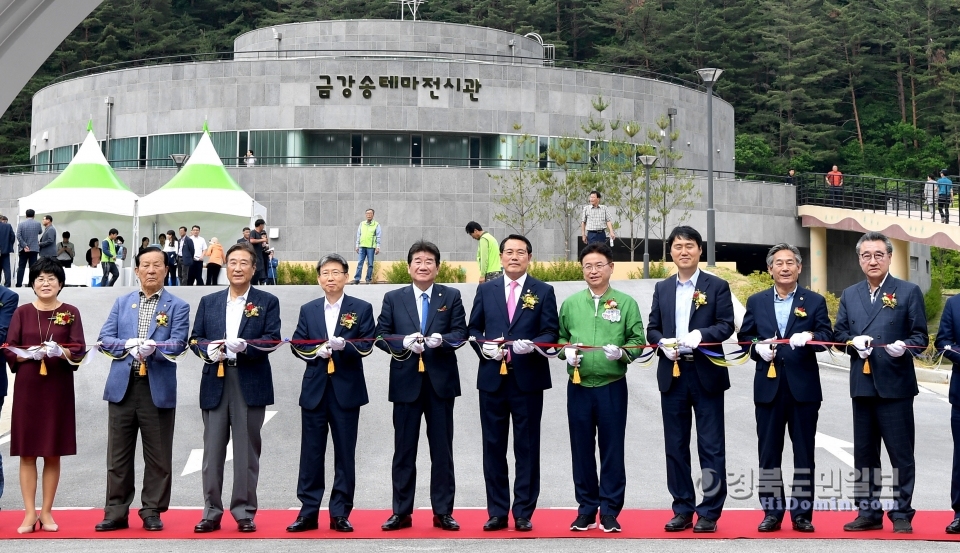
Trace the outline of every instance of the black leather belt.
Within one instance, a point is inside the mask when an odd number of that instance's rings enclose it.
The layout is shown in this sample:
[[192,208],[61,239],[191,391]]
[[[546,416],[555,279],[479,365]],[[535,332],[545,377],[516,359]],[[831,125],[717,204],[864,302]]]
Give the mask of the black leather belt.
[[231,359],[227,358],[223,360],[225,366],[237,367],[237,360],[235,359]]
[[143,378],[144,379],[148,378],[149,372],[148,370],[146,375],[140,376],[140,362],[136,360],[130,362],[131,372],[133,378],[139,379]]

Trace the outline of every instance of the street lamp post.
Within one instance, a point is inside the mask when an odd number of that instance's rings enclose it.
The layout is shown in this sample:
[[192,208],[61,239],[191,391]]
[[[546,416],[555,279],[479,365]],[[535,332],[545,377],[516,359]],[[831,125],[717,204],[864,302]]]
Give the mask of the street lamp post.
[[715,220],[714,197],[713,168],[713,125],[712,106],[713,86],[723,72],[723,69],[711,68],[704,68],[696,71],[707,87],[707,131],[708,135],[707,162],[708,175],[707,179],[708,195],[707,218],[707,267],[715,267]]
[[644,166],[646,175],[645,176],[646,189],[645,192],[645,218],[644,241],[643,268],[643,278],[646,279],[650,278],[649,267],[649,222],[650,200],[650,172],[657,160],[657,156],[649,155],[638,156],[640,163]]

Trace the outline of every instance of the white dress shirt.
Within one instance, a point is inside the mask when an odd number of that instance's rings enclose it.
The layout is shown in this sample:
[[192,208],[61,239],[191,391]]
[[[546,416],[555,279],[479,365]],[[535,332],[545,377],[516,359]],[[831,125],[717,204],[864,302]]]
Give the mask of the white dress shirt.
[[[248,286],[247,290],[240,296],[233,300],[229,300],[229,289],[226,307],[225,328],[226,334],[225,338],[230,338],[234,339],[238,338],[238,334],[247,301],[247,297],[251,288]],[[225,349],[227,359],[236,359],[236,353],[232,352],[228,349]]]
[[417,309],[418,319],[418,323],[423,320],[422,305],[422,299],[421,294],[426,293],[428,298],[428,303],[432,299],[433,283],[429,288],[423,291],[422,291],[415,285],[412,286],[413,291],[415,298],[415,302]]
[[[527,275],[525,272],[523,275],[516,280],[518,285],[515,292],[515,299],[518,303],[520,297],[523,293],[523,289]],[[509,300],[510,292],[510,283],[514,282],[504,274],[504,299],[505,303]]]
[[195,252],[194,253],[194,259],[199,261],[203,259],[203,255],[207,248],[207,244],[204,238],[197,236],[196,237],[190,236],[194,243]]
[[[700,271],[699,267],[687,282],[681,282],[678,274],[675,301],[675,314],[676,330],[675,335],[678,340],[689,334],[689,321],[691,313],[694,292],[695,292]],[[693,352],[688,348],[680,348],[678,352],[686,354]]]
[[867,282],[868,286],[868,290],[870,294],[871,303],[874,303],[879,292],[882,288],[889,275],[889,271],[884,277],[879,286],[874,290],[870,292],[870,284],[868,280]]
[[324,315],[327,335],[328,339],[334,337],[337,324],[337,318],[340,312],[344,296],[343,294],[331,305],[326,298],[324,302]]

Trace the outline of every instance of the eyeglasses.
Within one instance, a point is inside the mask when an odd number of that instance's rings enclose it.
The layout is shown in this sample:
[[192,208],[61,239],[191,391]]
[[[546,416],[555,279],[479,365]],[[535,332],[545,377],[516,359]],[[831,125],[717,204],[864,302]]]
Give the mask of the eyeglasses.
[[60,281],[55,277],[51,277],[45,278],[39,277],[34,280],[35,284],[43,285],[50,284],[56,284]]
[[779,268],[786,266],[791,268],[797,266],[796,260],[778,260],[774,261],[772,266]]
[[322,278],[330,278],[328,277],[338,278],[346,274],[345,272],[341,271],[333,270],[335,271],[323,271],[318,275]]
[[596,264],[586,264],[582,266],[583,272],[591,272],[596,269],[597,270],[601,270],[607,266],[611,263],[598,263]]
[[518,257],[524,257],[528,254],[526,250],[521,249],[519,250],[504,250],[501,254],[506,256],[511,257],[515,255]]
[[872,254],[870,253],[866,253],[860,254],[860,259],[864,262],[868,262],[872,259],[877,261],[881,261],[888,255],[884,252],[876,252]]
[[415,267],[419,267],[423,266],[428,268],[436,266],[436,262],[433,259],[421,260],[420,259],[412,261],[411,265]]

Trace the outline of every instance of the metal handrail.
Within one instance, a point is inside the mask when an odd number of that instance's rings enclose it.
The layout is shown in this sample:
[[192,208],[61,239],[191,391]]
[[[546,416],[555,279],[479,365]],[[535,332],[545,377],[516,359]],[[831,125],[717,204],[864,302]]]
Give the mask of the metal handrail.
[[797,175],[796,192],[798,206],[809,205],[839,208],[888,214],[936,221],[936,210],[930,211],[931,198],[927,188],[936,184],[925,181],[857,175],[843,175],[842,186],[833,186],[827,182],[827,173],[805,173]]

